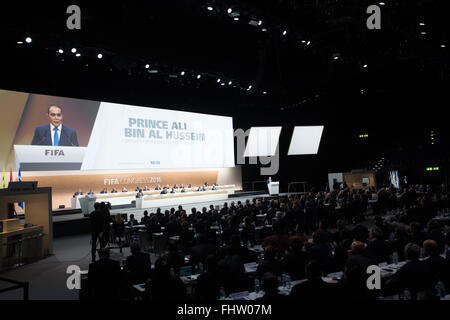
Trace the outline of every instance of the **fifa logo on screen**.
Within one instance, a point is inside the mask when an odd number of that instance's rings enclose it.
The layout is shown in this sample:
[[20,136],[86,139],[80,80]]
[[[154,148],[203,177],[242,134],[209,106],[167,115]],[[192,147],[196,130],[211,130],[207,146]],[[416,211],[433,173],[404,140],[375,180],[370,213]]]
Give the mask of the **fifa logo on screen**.
[[116,179],[104,179],[104,185],[119,185],[119,179],[115,178]]
[[81,270],[79,266],[75,265],[72,265],[67,267],[66,273],[70,275],[66,281],[66,285],[69,290],[75,290],[73,289],[80,290],[81,288]]
[[45,156],[47,156],[58,157],[65,156],[64,151],[62,150],[45,150]]

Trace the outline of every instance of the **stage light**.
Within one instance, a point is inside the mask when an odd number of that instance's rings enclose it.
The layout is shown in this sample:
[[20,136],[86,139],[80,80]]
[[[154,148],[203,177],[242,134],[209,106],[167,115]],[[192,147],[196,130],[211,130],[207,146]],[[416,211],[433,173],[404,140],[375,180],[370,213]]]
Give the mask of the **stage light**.
[[232,9],[230,7],[227,11],[228,14],[231,14],[232,13]]
[[101,54],[98,54],[97,58],[100,59],[104,58],[102,57],[104,56],[100,53]]
[[425,23],[422,22],[418,24],[421,26],[425,26]]
[[31,37],[27,37],[25,40],[28,44],[32,42],[32,38]]
[[386,4],[384,2],[380,2],[379,4],[380,6],[384,6]]
[[446,48],[446,46],[447,45],[443,44],[439,47],[444,48]]
[[150,74],[157,74],[158,72],[158,70],[156,69],[152,69],[148,71]]
[[76,57],[80,57],[81,55],[82,54],[78,53],[77,52]]
[[339,58],[340,57],[336,56],[335,55],[334,60],[338,60]]
[[22,41],[18,41],[17,44],[22,45],[24,43]]
[[265,28],[263,28],[262,31],[265,32],[268,30]]
[[239,21],[239,19],[240,18],[236,17],[235,16],[234,21]]
[[267,95],[267,92],[265,91],[262,92],[264,93],[262,94]]
[[368,66],[366,63],[363,67],[363,68],[367,68]]
[[259,20],[258,25],[258,26],[262,25],[262,20]]
[[220,83],[221,81],[220,77],[218,80],[217,78],[217,83]]
[[147,63],[145,66],[146,69],[149,69],[150,67],[149,63],[148,65]]
[[250,85],[247,89],[247,91],[250,91],[252,89],[252,85]]
[[198,76],[197,74],[197,79],[200,79],[201,77],[200,73]]
[[63,54],[64,52],[61,48],[60,50],[59,48],[58,53]]
[[422,35],[426,35],[426,32],[421,32]]
[[183,71],[179,74],[182,76],[186,75],[185,74],[185,72]]
[[207,8],[208,11],[212,11],[213,9],[213,7],[209,6]]
[[311,41],[308,41],[307,43],[308,47],[311,43]]
[[221,83],[221,86],[225,86],[225,83]]
[[227,84],[231,86],[232,85],[232,81],[228,81],[230,82]]
[[77,51],[77,49],[76,48],[72,48],[71,51],[72,53],[76,53]]
[[283,36],[286,36],[287,32],[285,29],[283,32]]

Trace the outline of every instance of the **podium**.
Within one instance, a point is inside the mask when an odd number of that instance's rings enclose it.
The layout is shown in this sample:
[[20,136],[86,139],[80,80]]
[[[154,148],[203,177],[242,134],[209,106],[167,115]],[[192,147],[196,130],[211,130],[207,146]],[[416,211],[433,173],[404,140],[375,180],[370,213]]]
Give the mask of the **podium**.
[[278,195],[279,193],[279,182],[272,182],[267,184],[270,196],[271,195]]
[[96,196],[94,195],[87,195],[83,197],[78,198],[80,199],[79,200],[81,208],[83,215],[86,215],[94,211],[94,205],[96,201]]
[[85,147],[50,146],[24,145],[14,145],[14,150],[16,162],[16,168],[20,167],[22,171],[44,171],[67,170],[80,170],[81,168],[85,153],[87,148]]

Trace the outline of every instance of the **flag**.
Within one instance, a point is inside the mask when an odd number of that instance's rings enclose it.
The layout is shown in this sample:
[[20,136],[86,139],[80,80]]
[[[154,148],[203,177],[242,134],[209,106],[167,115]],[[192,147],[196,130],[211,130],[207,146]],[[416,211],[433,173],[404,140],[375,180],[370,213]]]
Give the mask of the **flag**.
[[12,168],[10,168],[10,182],[14,181],[13,180],[13,175]]
[[3,168],[2,183],[2,189],[6,188],[5,173],[5,168]]
[[21,182],[22,180],[21,174],[21,170],[19,166],[18,177],[18,181]]

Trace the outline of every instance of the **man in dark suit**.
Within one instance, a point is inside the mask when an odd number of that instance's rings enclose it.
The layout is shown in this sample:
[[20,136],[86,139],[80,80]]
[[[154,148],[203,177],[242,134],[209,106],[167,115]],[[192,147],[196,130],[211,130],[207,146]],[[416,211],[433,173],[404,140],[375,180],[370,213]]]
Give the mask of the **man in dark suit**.
[[131,284],[135,284],[142,283],[146,282],[151,275],[151,262],[150,255],[146,253],[141,252],[139,245],[136,243],[131,243],[131,251],[132,255],[127,257],[125,266],[124,271],[127,272],[129,281]]
[[63,126],[62,123],[63,116],[61,107],[55,105],[51,105],[48,109],[48,116],[51,124],[38,127],[35,130],[31,145],[61,146],[79,146],[76,131],[66,126]]
[[115,300],[119,298],[119,293],[121,278],[121,271],[119,262],[109,259],[109,249],[105,248],[99,250],[99,255],[100,259],[96,262],[89,264],[88,285],[91,298],[95,300]]

